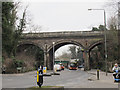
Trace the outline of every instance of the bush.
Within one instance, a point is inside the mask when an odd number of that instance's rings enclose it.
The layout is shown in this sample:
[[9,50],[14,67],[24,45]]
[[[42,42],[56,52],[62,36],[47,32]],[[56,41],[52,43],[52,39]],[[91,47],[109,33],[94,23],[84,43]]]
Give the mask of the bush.
[[24,65],[24,61],[22,60],[14,60],[14,63],[13,63],[16,68],[19,67],[23,67]]

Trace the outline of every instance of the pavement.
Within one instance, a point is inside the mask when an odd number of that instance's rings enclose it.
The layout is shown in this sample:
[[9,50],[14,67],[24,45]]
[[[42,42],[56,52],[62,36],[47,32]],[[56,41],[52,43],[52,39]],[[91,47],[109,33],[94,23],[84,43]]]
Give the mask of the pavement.
[[93,75],[89,77],[88,80],[92,82],[93,82],[91,86],[94,86],[94,88],[116,88],[120,87],[120,83],[115,83],[114,81],[113,74],[111,73],[107,73],[107,77],[106,74],[106,73],[102,71],[99,70],[99,80],[97,80],[97,70],[93,69],[89,71],[86,71],[90,74],[91,74]]

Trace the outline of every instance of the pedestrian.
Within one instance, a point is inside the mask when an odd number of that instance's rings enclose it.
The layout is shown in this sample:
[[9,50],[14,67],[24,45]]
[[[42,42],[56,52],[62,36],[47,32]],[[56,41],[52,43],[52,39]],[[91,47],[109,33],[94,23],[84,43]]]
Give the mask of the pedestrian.
[[115,79],[116,78],[116,74],[117,75],[115,71],[118,70],[120,70],[120,68],[116,62],[112,70],[113,71],[113,75]]
[[6,68],[3,64],[2,69],[2,74],[5,74],[6,70]]

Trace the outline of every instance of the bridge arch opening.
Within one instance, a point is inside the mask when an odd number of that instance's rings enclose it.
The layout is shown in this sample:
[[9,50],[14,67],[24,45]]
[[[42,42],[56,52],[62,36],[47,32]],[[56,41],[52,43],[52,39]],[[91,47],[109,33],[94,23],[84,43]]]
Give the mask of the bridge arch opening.
[[[41,47],[38,46],[34,44],[25,43],[25,45],[23,42],[21,45],[20,43],[17,47],[16,53],[15,57],[17,61],[18,59],[18,63],[19,62],[19,61],[23,63],[22,66],[20,66],[20,67],[23,67],[24,67],[25,71],[33,70],[36,69],[41,65],[43,65],[44,61],[44,52]],[[19,68],[19,65],[20,64],[18,64],[17,68],[18,66]]]
[[102,60],[104,60],[104,41],[99,41],[97,42],[96,42],[89,47],[89,64],[90,66],[88,67],[95,69],[101,69],[101,67],[103,67],[105,63],[106,62]]
[[[57,50],[60,49],[61,47],[65,47],[68,48],[68,46],[71,46],[72,45],[72,46],[74,45],[74,46],[80,47],[81,49],[84,49],[83,45],[77,42],[74,41],[64,41],[64,42],[57,42],[54,44],[54,46],[52,44],[49,50],[48,54],[49,53],[49,57],[48,60],[49,60],[49,65],[50,67],[47,68],[52,69],[53,68],[53,47],[54,47],[54,53],[57,54],[55,53]],[[72,59],[70,56],[69,59],[71,58]],[[67,64],[66,64],[66,67],[67,67]],[[64,51],[63,49],[62,51]],[[56,55],[55,55],[56,56]],[[76,59],[76,58],[75,58]],[[69,61],[70,61],[70,60]]]

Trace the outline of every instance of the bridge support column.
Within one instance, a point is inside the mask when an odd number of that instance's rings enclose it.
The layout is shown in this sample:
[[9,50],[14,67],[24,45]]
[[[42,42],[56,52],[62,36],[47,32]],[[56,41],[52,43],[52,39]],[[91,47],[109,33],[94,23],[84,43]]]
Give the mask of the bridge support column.
[[47,45],[45,44],[44,57],[44,67],[47,67]]
[[53,56],[52,52],[48,52],[47,55],[47,66],[48,70],[52,70],[53,66]]
[[47,52],[47,44],[45,44],[44,59],[44,66],[47,67],[48,70],[52,70],[52,64],[51,66],[52,60],[52,53],[51,52]]
[[44,54],[44,67],[47,67],[47,55],[45,51]]
[[84,52],[84,70],[87,71],[85,70],[90,70],[90,66],[89,63],[90,65],[89,60],[89,52],[90,51],[86,50]]

